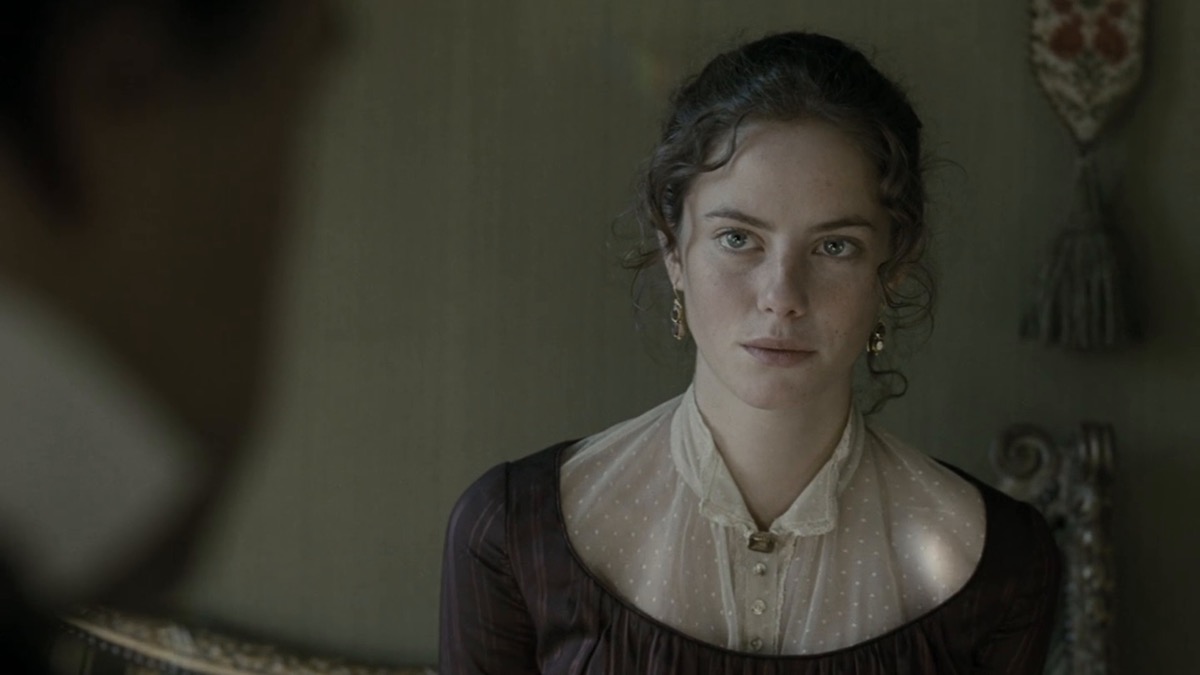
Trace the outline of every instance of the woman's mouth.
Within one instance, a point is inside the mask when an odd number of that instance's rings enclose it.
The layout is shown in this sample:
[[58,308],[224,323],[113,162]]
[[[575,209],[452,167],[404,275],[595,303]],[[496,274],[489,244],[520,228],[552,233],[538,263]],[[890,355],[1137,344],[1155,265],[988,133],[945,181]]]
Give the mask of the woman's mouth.
[[770,339],[762,339],[749,341],[741,345],[751,356],[764,365],[784,367],[797,365],[806,361],[817,352],[805,349],[798,344],[786,341]]

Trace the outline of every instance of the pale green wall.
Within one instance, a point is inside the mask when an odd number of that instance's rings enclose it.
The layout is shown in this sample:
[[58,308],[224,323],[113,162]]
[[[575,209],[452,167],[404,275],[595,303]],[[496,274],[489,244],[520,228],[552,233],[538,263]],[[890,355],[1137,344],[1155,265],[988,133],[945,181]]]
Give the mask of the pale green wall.
[[1071,144],[1032,81],[1026,59],[1026,2],[942,0],[596,2],[589,0],[360,2],[348,4],[352,41],[317,128],[311,189],[305,196],[274,411],[186,597],[196,611],[307,644],[393,660],[432,661],[435,655],[438,569],[445,515],[458,492],[488,466],[627,417],[678,391],[687,374],[652,358],[632,329],[625,277],[608,248],[611,221],[628,206],[635,167],[650,146],[669,85],[720,47],[771,30],[809,26],[872,47],[877,60],[907,83],[926,120],[930,148],[959,165],[940,171],[933,186],[944,293],[935,336],[910,366],[912,393],[883,414],[885,426],[934,453],[987,476],[984,454],[990,439],[1010,421],[1036,421],[1065,433],[1082,418],[1112,421],[1121,443],[1118,519],[1122,659],[1125,672],[1190,672],[1188,640],[1200,629],[1195,481],[1200,469],[1189,426],[1200,379],[1200,189],[1200,138],[1192,121],[1200,115],[1200,7],[1188,0],[1155,1],[1147,85],[1105,159],[1128,162],[1119,210],[1140,267],[1150,340],[1138,349],[1112,356],[1070,356],[1018,342],[1014,329],[1033,272],[1066,205],[1071,176]]

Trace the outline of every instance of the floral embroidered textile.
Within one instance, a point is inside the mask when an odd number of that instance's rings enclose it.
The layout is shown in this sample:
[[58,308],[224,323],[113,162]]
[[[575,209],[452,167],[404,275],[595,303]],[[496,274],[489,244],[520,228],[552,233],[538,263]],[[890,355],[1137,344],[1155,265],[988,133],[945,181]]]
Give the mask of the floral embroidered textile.
[[1089,146],[1123,102],[1135,88],[1142,73],[1145,0],[1032,0],[1031,60],[1036,79],[1080,146]]

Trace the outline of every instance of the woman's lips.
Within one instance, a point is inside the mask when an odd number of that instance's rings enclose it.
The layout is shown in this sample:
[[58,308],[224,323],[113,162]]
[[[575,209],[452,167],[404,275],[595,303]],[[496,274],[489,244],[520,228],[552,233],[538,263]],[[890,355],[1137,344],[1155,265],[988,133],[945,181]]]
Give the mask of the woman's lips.
[[762,340],[745,343],[741,346],[754,358],[761,363],[772,366],[780,366],[784,367],[797,365],[811,358],[815,352],[784,343],[775,341]]

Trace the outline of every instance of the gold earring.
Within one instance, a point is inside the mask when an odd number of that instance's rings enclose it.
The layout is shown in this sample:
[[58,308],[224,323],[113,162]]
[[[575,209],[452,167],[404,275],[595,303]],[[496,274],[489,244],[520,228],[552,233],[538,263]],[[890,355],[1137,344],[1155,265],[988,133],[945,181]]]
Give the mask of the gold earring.
[[868,341],[867,352],[872,355],[877,355],[884,351],[885,343],[886,327],[882,322],[878,322]]
[[681,341],[687,336],[687,328],[683,304],[679,297],[678,290],[673,288],[674,299],[670,314],[671,332],[675,340]]

